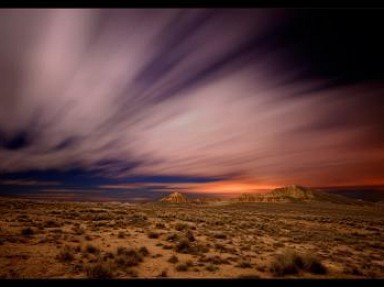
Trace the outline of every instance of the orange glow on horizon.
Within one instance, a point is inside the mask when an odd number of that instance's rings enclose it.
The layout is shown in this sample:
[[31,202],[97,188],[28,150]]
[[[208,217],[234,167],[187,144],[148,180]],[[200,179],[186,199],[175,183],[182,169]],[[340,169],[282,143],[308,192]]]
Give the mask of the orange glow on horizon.
[[[153,187],[155,191],[179,191],[183,192],[204,193],[249,193],[262,192],[265,190],[270,190],[279,187],[278,185],[267,185],[258,183],[248,182],[233,180],[227,180],[223,181],[204,183],[139,183],[127,184],[105,185],[99,186],[99,188],[114,189],[130,189],[145,188],[149,188]],[[166,189],[157,189],[156,187],[161,185],[166,187]]]
[[206,193],[241,193],[256,192],[262,190],[268,190],[276,188],[278,186],[270,185],[265,185],[253,183],[249,183],[237,181],[220,181],[222,182],[205,183],[195,184],[189,187],[190,191],[201,193],[199,192]]
[[[292,182],[286,182],[278,184],[265,184],[249,179],[241,178],[243,179],[234,179],[203,183],[171,183],[173,182],[165,183],[144,182],[138,183],[112,184],[99,186],[100,189],[133,189],[148,188],[154,191],[161,192],[172,192],[177,191],[185,193],[189,193],[224,194],[228,195],[232,194],[251,193],[263,193],[279,187],[295,184],[316,188],[316,186],[309,185]],[[371,180],[370,184],[353,184],[353,182],[341,185],[331,185],[328,187],[339,188],[355,186],[382,186],[384,185],[381,181],[377,181],[373,185]],[[326,186],[317,186],[320,188],[326,188]]]

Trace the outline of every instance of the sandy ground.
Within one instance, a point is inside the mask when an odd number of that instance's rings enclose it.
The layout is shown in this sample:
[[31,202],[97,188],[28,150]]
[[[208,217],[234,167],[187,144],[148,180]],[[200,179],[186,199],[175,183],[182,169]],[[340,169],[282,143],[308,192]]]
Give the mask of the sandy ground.
[[322,203],[238,203],[215,205],[168,204],[160,203],[134,204],[50,202],[13,199],[0,199],[0,278],[111,278],[156,277],[195,278],[237,278],[241,277],[258,278],[384,278],[384,208],[379,206],[353,206]]

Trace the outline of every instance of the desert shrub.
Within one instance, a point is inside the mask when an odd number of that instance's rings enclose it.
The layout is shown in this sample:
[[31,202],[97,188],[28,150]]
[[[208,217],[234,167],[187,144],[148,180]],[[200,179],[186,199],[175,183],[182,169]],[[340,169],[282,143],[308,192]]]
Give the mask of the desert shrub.
[[148,238],[153,239],[157,239],[159,237],[159,233],[153,232],[149,232],[148,234]]
[[91,241],[94,239],[89,235],[85,235],[84,239],[87,241]]
[[142,254],[141,254],[137,251],[131,248],[119,247],[117,251],[117,257],[115,258],[115,262],[116,262],[118,266],[125,267],[137,266],[141,261],[142,263]]
[[174,227],[176,229],[174,230],[181,231],[185,230],[189,228],[189,225],[185,223],[176,223]]
[[311,273],[316,274],[325,274],[327,273],[327,269],[326,268],[316,257],[307,255],[302,257],[303,265],[303,269]]
[[156,223],[155,227],[159,229],[165,229],[166,227],[167,226],[163,223]]
[[242,261],[237,265],[236,266],[236,267],[243,268],[252,268],[252,266],[251,262],[247,261]]
[[176,252],[183,253],[188,253],[192,251],[192,247],[190,243],[187,239],[181,239],[175,246],[175,248]]
[[169,262],[173,264],[177,263],[179,261],[177,256],[173,255],[168,259],[168,263]]
[[215,271],[219,270],[219,267],[215,265],[211,264],[209,264],[205,269],[211,272],[215,272]]
[[118,238],[123,239],[124,239],[126,235],[125,232],[121,231],[118,233]]
[[65,246],[63,250],[62,249],[56,257],[57,260],[61,262],[70,262],[74,260],[74,253],[72,249],[68,246]]
[[186,234],[185,235],[187,239],[191,242],[197,241],[196,240],[194,236],[192,231],[191,230],[187,230]]
[[227,239],[227,235],[223,233],[215,233],[213,236],[214,238],[219,239]]
[[72,267],[72,272],[77,273],[82,272],[84,269],[83,265],[79,264],[74,264]]
[[226,264],[230,264],[230,262],[226,259],[224,259],[219,256],[212,256],[204,257],[204,256],[199,259],[200,262],[210,262],[210,263],[215,265]]
[[130,268],[127,270],[125,270],[127,274],[131,276],[132,277],[138,277],[138,271],[135,269]]
[[238,260],[238,258],[236,257],[228,257],[226,258],[228,261],[237,262]]
[[111,266],[108,264],[103,264],[99,262],[94,265],[91,266],[86,269],[86,273],[89,278],[100,278],[98,279],[107,278],[112,278],[113,276],[113,272]]
[[271,265],[270,271],[277,275],[297,274],[302,266],[302,260],[300,256],[295,252],[291,251],[286,251],[285,253],[277,255],[272,262]]
[[217,242],[214,246],[215,250],[219,251],[220,252],[226,252],[227,250],[226,246],[222,244],[218,243]]
[[266,266],[262,265],[258,266],[257,265],[256,269],[261,272],[265,272],[266,270]]
[[188,270],[188,266],[186,264],[182,263],[179,264],[175,266],[177,267],[175,269],[178,271],[184,272]]
[[305,255],[300,254],[294,251],[286,250],[285,252],[276,256],[272,262],[271,266],[270,271],[277,275],[297,274],[302,270],[316,274],[325,274],[327,271],[324,265],[317,259],[313,256]]
[[158,276],[159,277],[168,277],[167,272],[167,270],[163,270]]
[[192,267],[193,265],[193,261],[192,260],[188,260],[187,259],[186,264],[188,267]]
[[135,226],[142,227],[147,226],[149,224],[147,220],[148,219],[147,216],[140,214],[135,214],[129,219],[128,223]]
[[93,254],[97,254],[101,251],[98,248],[91,244],[87,244],[86,248],[85,249],[86,252]]
[[118,247],[116,252],[118,256],[119,255],[124,254],[127,249],[126,247]]
[[357,268],[353,266],[347,266],[346,268],[345,266],[343,272],[346,274],[348,274],[360,276],[364,275],[364,273]]
[[149,253],[148,249],[144,246],[142,246],[138,251],[142,256],[146,256],[150,254]]
[[21,234],[24,236],[30,236],[34,235],[34,230],[32,228],[28,227],[27,228],[23,228],[21,231]]
[[75,243],[79,243],[81,241],[79,239],[75,237],[72,237],[68,240],[71,242]]
[[72,231],[78,235],[83,235],[85,232],[85,228],[81,226],[78,224],[77,224],[72,227]]
[[176,234],[174,233],[170,233],[172,234],[169,234],[166,238],[167,241],[172,242],[176,242],[179,238],[180,237]]

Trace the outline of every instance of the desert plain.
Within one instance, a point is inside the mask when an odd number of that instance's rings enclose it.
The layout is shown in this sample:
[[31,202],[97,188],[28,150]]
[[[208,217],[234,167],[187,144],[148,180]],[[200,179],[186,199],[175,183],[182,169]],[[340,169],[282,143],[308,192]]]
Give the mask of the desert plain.
[[70,202],[0,198],[0,278],[200,278],[384,278],[384,209],[382,204],[353,205],[316,201],[300,201],[279,203],[257,202],[235,202],[215,201],[203,203],[189,203],[150,202],[142,203],[108,202]]

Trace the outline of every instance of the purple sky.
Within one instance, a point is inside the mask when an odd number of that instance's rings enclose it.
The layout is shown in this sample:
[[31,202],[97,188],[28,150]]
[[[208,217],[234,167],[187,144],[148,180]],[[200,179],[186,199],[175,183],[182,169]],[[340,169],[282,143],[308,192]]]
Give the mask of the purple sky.
[[[219,189],[249,190],[292,184],[315,186],[384,185],[384,111],[383,107],[384,83],[375,65],[383,63],[378,37],[359,38],[376,27],[363,26],[371,23],[341,26],[342,19],[354,19],[326,12],[315,14],[277,9],[214,10],[210,9],[90,9],[1,9],[0,17],[0,173],[7,174],[36,170],[43,171],[67,169],[73,166],[111,178],[128,178],[132,176],[170,176],[226,179],[215,187],[203,185],[185,185],[192,190],[207,192]],[[20,180],[39,180],[34,177]],[[326,26],[325,19],[333,23]]]

